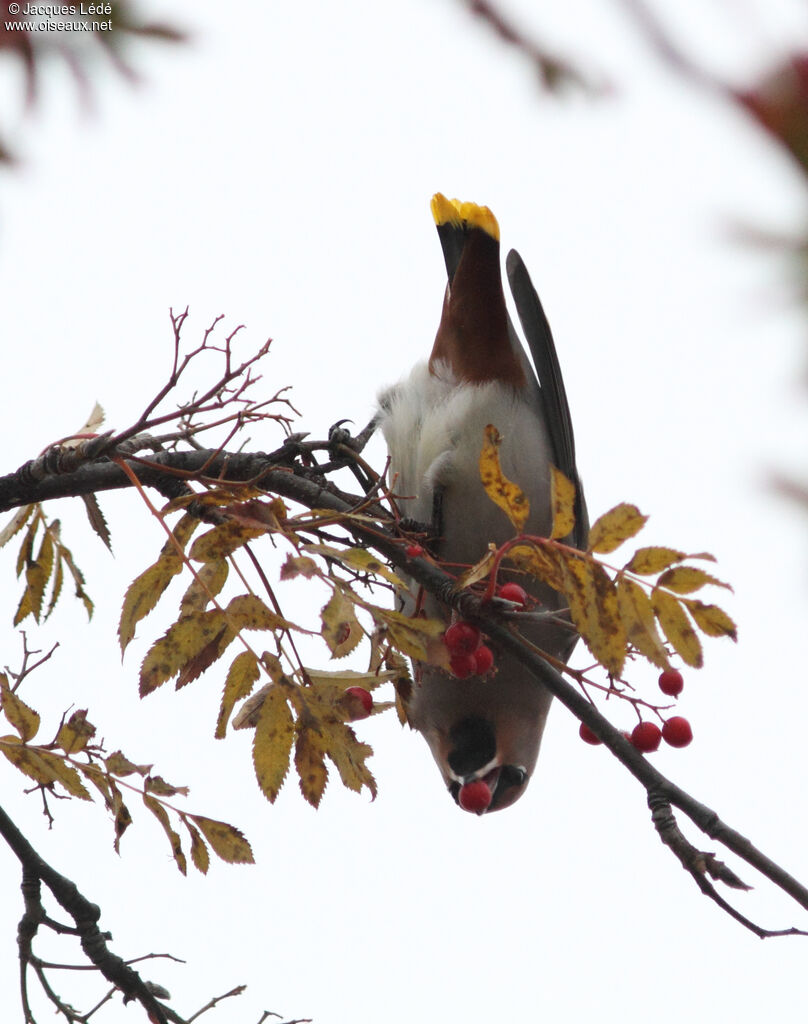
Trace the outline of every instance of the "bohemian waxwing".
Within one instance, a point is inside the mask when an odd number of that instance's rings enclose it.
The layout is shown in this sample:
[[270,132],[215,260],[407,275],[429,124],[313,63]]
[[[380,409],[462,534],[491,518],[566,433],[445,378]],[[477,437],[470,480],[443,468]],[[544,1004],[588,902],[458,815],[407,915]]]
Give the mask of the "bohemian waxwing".
[[[440,561],[460,565],[475,564],[493,542],[498,545],[515,535],[509,519],[487,495],[480,480],[479,461],[485,426],[492,423],[503,437],[499,452],[503,473],[526,493],[531,506],[525,532],[548,537],[552,523],[550,463],[559,468],[576,486],[576,525],[568,543],[584,547],[588,531],[586,511],[577,473],[571,419],[551,331],[524,264],[515,250],[506,258],[510,286],[535,367],[534,371],[509,319],[501,280],[498,224],[490,209],[434,195],[432,208],[449,276],[441,318],[430,359],[414,368],[407,379],[380,396],[379,420],[389,449],[394,486],[402,516],[430,525],[429,551]],[[407,708],[409,723],[423,734],[456,802],[462,787],[482,779],[488,789],[489,811],[507,807],[521,796],[534,768],[552,695],[505,652],[494,649],[494,672],[460,679],[433,665],[417,662]],[[567,623],[532,622],[522,627],[523,634],[543,650],[566,662],[578,636]],[[521,579],[542,611],[564,609],[564,598],[550,587]],[[421,595],[421,605],[428,616],[450,621],[452,612],[430,595]],[[412,612],[418,599],[416,584],[404,609]]]

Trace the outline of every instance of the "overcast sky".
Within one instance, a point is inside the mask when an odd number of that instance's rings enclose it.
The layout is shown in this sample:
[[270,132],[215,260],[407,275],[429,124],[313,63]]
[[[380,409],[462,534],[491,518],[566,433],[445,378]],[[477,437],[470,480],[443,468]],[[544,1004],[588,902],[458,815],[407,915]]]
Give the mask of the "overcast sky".
[[[238,5],[155,0],[150,10],[192,32],[187,47],[138,46],[131,54],[146,81],[133,90],[99,62],[97,115],[85,118],[64,65],[47,68],[38,115],[23,119],[12,99],[16,78],[4,70],[3,124],[24,155],[23,166],[0,179],[0,306],[2,310],[6,467],[9,471],[82,423],[97,399],[115,428],[128,425],[166,377],[172,353],[168,308],[190,306],[189,343],[221,312],[230,328],[243,322],[242,353],[274,338],[265,373],[266,394],[291,383],[302,429],[321,436],[336,419],[368,420],[377,392],[429,353],[446,279],[428,202],[435,191],[488,204],[499,218],[504,248],[519,248],[539,289],[555,334],[575,422],[580,467],[592,518],[624,499],[651,516],[645,542],[713,552],[736,593],[723,602],[739,623],[740,642],[710,641],[703,671],[687,673],[681,707],[696,733],[690,748],[653,754],[655,764],[807,883],[805,724],[806,521],[771,489],[771,477],[805,470],[805,311],[792,301],[795,268],[776,253],[737,242],[739,227],[800,232],[808,212],[797,173],[742,116],[660,67],[618,5],[572,0],[551,10],[515,0],[507,7],[523,26],[613,85],[602,99],[553,99],[538,91],[531,67],[452,0]],[[257,1021],[263,1009],[329,1024],[653,1019],[657,1021],[791,1019],[804,997],[805,938],[757,940],[707,901],[654,836],[641,787],[605,752],[582,745],[569,713],[553,708],[532,786],[512,810],[482,818],[460,812],[447,796],[425,744],[388,715],[359,724],[381,790],[375,804],[330,785],[318,812],[305,805],[291,780],[273,808],[253,781],[249,734],[212,740],[223,673],[217,669],[176,695],[169,687],[139,702],[137,665],[173,610],[146,622],[121,665],[115,630],[126,584],[153,560],[163,540],[159,527],[130,494],[103,497],[116,557],[107,555],[72,502],[55,509],[98,606],[93,624],[67,599],[31,643],[62,646],[22,694],[52,709],[52,729],[67,706],[86,707],[109,746],[191,788],[187,809],[235,823],[250,837],[258,864],[179,876],[158,825],[132,801],[135,822],[116,857],[102,807],[61,803],[53,830],[9,768],[2,801],[44,856],[100,905],[121,956],[168,951],[189,964],[153,963],[142,973],[169,988],[182,1015],[242,982],[248,991],[210,1013],[220,1023]],[[658,3],[686,46],[731,82],[742,85],[808,39],[808,13],[800,2],[712,1],[687,18],[673,2]],[[0,924],[0,1018],[18,1021],[16,861],[0,847],[5,883]],[[732,901],[765,927],[807,926],[805,918],[727,853],[726,859],[756,890]],[[3,551],[4,664],[17,665],[19,643],[9,623],[19,597],[13,550]],[[292,615],[316,617],[320,598],[295,582],[278,588]],[[83,1006],[91,1001],[85,978],[58,979],[60,992]],[[71,963],[81,956],[62,942],[42,948]],[[262,427],[250,446],[268,450],[279,437]],[[307,662],[328,668],[324,646],[311,643]],[[278,575],[268,542],[262,549],[271,579]],[[609,711],[620,727],[632,721],[627,708]],[[102,1020],[134,1020],[119,1007]],[[635,677],[653,693],[653,671]]]

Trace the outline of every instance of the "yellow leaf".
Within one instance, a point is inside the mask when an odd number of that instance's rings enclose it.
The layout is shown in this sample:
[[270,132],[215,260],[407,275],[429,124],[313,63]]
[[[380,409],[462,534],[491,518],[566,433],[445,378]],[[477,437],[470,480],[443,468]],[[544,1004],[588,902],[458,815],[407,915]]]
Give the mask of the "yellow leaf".
[[657,581],[657,585],[661,586],[680,594],[692,593],[705,585],[715,585],[731,590],[730,586],[698,568],[686,566],[678,566],[664,572]]
[[87,719],[87,710],[76,710],[66,722],[62,724],[57,734],[56,743],[68,754],[74,754],[83,750],[89,741],[96,733],[96,729]]
[[700,641],[679,601],[674,597],[655,587],[651,595],[652,606],[662,629],[667,639],[686,664],[696,668],[701,667],[703,659]]
[[502,441],[501,437],[495,426],[488,424],[484,430],[483,445],[479,460],[479,468],[482,484],[489,498],[506,513],[517,533],[522,532],[530,512],[529,500],[518,485],[509,480],[503,473],[500,462],[498,449]]
[[237,631],[242,629],[251,630],[288,630],[293,629],[304,632],[299,626],[271,610],[261,599],[254,595],[239,595],[231,600],[226,609],[226,616],[231,627]]
[[626,652],[626,633],[618,611],[617,596],[614,585],[600,564],[578,556],[571,555],[562,559],[564,579],[564,593],[569,603],[571,616],[582,638],[596,659],[613,675],[619,675],[622,669]]
[[56,780],[72,795],[85,800],[91,800],[90,794],[82,783],[78,772],[70,765],[65,762],[62,757],[41,749],[37,752],[52,772]]
[[40,524],[44,518],[40,508],[36,506],[38,514],[30,524],[19,550],[16,565],[16,576],[19,577],[26,565],[33,560],[33,544]]
[[0,740],[0,749],[7,759],[24,774],[31,778],[41,785],[49,785],[58,780],[51,766],[44,761],[38,748],[25,746],[16,736],[2,736]]
[[620,573],[617,579],[617,594],[619,614],[626,630],[628,641],[645,657],[653,664],[662,669],[670,668],[669,661],[657,629],[651,600],[642,588],[636,583]]
[[473,565],[459,576],[453,588],[454,590],[458,591],[471,586],[475,583],[487,578],[496,560],[496,549],[492,544],[489,550],[475,565]]
[[357,618],[353,603],[349,601],[339,588],[335,588],[328,602],[321,611],[322,635],[331,652],[332,658],[339,659],[352,652],[361,641],[363,631]]
[[533,542],[516,545],[508,550],[505,559],[523,571],[529,573],[559,591],[563,590],[564,585],[561,559],[551,544],[538,544]]
[[328,778],[328,770],[325,764],[322,739],[319,733],[311,728],[304,728],[299,732],[295,747],[295,764],[299,779],[300,789],[305,799],[316,808],[319,806]]
[[40,723],[40,715],[19,698],[10,688],[7,675],[0,673],[0,705],[6,718],[19,734],[23,742],[26,743],[33,739],[38,731]]
[[187,862],[183,852],[179,834],[171,827],[168,815],[165,809],[154,797],[145,792],[142,799],[146,807],[151,811],[161,824],[169,840],[174,858],[180,871],[183,875],[187,875]]
[[132,762],[120,751],[116,751],[107,757],[104,762],[107,769],[111,774],[121,777],[125,777],[134,774],[138,774],[144,777],[150,773],[152,766],[151,764],[143,765],[137,765]]
[[370,572],[385,579],[396,586],[405,587],[404,583],[389,566],[379,560],[378,556],[363,548],[351,547],[342,548],[332,545],[311,543],[302,545],[300,549],[312,554],[318,554],[327,558],[332,559],[359,571]]
[[214,737],[218,739],[224,738],[231,713],[237,701],[249,696],[254,684],[260,676],[260,671],[256,655],[251,651],[245,651],[236,656],[231,665],[226,679]]
[[621,503],[599,517],[589,530],[589,551],[605,554],[612,552],[626,540],[636,535],[643,527],[647,521],[648,517],[641,514],[639,510],[634,504]]
[[228,823],[195,815],[189,815],[198,827],[213,850],[220,859],[228,863],[254,863],[254,857],[249,843],[243,834],[236,828]]
[[323,722],[322,738],[325,753],[337,768],[344,786],[352,791],[360,792],[364,785],[369,789],[374,799],[377,791],[374,778],[364,762],[373,752],[369,745],[359,742],[352,728],[340,722]]
[[225,560],[215,560],[203,564],[197,573],[197,577],[193,578],[182,599],[180,607],[180,617],[184,616],[196,611],[201,611],[205,609],[210,600],[220,593],[228,577],[229,571],[229,563]]
[[438,647],[447,653],[445,663],[448,668],[448,654],[441,639],[447,625],[438,619],[411,618],[399,612],[372,607],[371,612],[376,622],[385,627],[389,638],[396,648],[411,658],[437,664],[440,653]]
[[551,466],[551,489],[553,513],[553,524],[550,538],[560,540],[572,533],[575,525],[574,505],[575,499],[575,488],[573,483],[559,470],[555,466]]
[[145,790],[158,796],[165,797],[172,797],[178,794],[183,796],[187,796],[189,791],[188,787],[178,787],[168,783],[159,775],[155,775],[147,777],[144,784]]
[[[158,560],[135,579],[128,589],[125,596],[118,629],[120,647],[123,653],[134,636],[137,623],[152,611],[173,578],[182,571],[183,562],[174,543],[169,539],[164,545]],[[186,514],[178,522],[172,532],[177,545],[183,550],[199,522],[197,518]]]
[[271,802],[275,801],[288,771],[291,751],[294,735],[294,723],[290,707],[281,688],[275,685],[268,688],[258,716],[253,746],[253,759],[257,780],[262,791]]
[[224,612],[215,609],[186,617],[173,624],[161,638],[156,641],[143,660],[140,672],[140,696],[146,696],[168,680],[181,673],[180,680],[184,683],[190,682],[223,653],[234,634],[228,625]]
[[202,874],[206,874],[208,870],[210,862],[210,858],[208,849],[198,830],[183,816],[183,822],[188,830],[191,837],[191,858],[194,865]]
[[11,519],[0,532],[0,549],[11,539],[21,530],[34,511],[36,507],[35,505],[23,506],[17,510]]
[[189,552],[190,557],[196,561],[206,562],[220,560],[226,557],[251,540],[266,534],[266,529],[246,525],[235,520],[230,520],[214,527],[206,533],[196,539]]
[[694,599],[682,601],[692,616],[697,626],[707,636],[729,636],[733,641],[737,641],[737,630],[734,622],[720,607],[710,604],[706,604]]
[[628,571],[641,575],[653,575],[660,572],[673,564],[682,560],[687,557],[683,552],[664,547],[643,547],[638,549],[625,567]]

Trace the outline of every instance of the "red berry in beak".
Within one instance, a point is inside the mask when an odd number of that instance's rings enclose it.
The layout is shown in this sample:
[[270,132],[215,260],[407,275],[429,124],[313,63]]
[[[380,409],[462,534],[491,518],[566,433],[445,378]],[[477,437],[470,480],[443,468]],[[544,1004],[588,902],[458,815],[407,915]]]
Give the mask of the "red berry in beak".
[[492,799],[492,794],[487,784],[482,779],[465,784],[459,791],[458,802],[461,808],[470,812],[480,814],[488,808]]

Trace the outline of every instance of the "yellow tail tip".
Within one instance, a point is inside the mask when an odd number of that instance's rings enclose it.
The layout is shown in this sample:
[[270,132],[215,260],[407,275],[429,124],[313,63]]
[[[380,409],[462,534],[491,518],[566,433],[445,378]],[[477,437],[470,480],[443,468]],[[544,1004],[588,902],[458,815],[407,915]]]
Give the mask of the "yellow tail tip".
[[436,193],[431,199],[431,208],[435,224],[439,227],[448,223],[460,228],[467,226],[479,228],[499,242],[500,237],[499,226],[495,216],[488,207],[469,202],[462,202],[456,199],[448,199],[441,193]]

